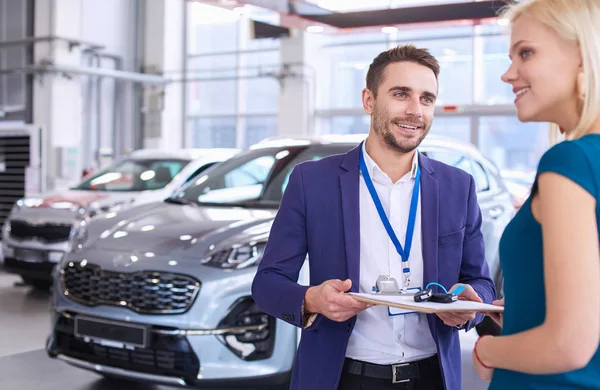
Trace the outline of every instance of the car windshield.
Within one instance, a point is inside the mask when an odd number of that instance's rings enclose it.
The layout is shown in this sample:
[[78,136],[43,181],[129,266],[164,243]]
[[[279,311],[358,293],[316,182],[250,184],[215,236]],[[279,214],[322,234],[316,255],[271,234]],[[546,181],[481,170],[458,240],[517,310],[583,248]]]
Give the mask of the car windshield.
[[182,159],[126,159],[99,172],[88,178],[74,189],[81,190],[104,191],[139,191],[154,190],[164,188],[190,161]]
[[322,145],[261,148],[245,152],[221,164],[189,185],[183,188],[174,198],[194,202],[201,205],[237,207],[256,207],[277,208],[279,204],[293,168],[298,163],[310,160],[317,160],[330,155],[344,153],[351,149],[355,145],[349,144],[330,144]]

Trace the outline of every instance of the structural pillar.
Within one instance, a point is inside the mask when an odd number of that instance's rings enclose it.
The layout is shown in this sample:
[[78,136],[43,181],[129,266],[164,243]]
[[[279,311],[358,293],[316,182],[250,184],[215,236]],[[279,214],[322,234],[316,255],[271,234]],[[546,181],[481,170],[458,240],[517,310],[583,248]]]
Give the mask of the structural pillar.
[[[185,54],[187,49],[185,46],[186,2],[182,0],[145,0],[145,8],[144,39],[145,43],[144,58],[144,72],[149,73],[161,73],[165,72],[167,77],[178,79],[184,78]],[[162,87],[144,86],[144,133],[143,146],[149,148],[160,148],[166,150],[175,150],[184,146],[184,103],[185,82],[175,82]]]
[[319,36],[302,32],[298,32],[290,37],[281,39],[280,51],[282,68],[283,70],[279,102],[278,123],[278,135],[284,137],[292,137],[315,135],[315,116],[316,94],[315,90],[316,78],[316,59],[318,55],[318,42]]
[[[45,74],[35,76],[33,92],[33,123],[44,128],[45,136],[46,161],[41,162],[46,166],[46,188],[60,188],[68,185],[80,177],[81,167],[80,143],[82,131],[82,113],[81,84],[73,81],[67,76],[56,74]],[[36,36],[54,36],[79,39],[81,14],[81,0],[36,0],[35,5],[35,24],[34,31]],[[77,66],[81,63],[80,47],[71,47],[65,42],[51,42],[37,43],[34,47],[34,63],[49,61],[55,64]]]

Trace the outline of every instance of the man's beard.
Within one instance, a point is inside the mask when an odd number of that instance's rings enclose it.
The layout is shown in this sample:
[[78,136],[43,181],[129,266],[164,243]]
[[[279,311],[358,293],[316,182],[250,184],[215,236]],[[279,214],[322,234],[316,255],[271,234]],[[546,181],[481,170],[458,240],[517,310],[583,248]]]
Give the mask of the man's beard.
[[[417,148],[430,131],[430,124],[420,121],[415,121],[414,118],[390,118],[386,112],[380,112],[376,107],[373,113],[373,129],[377,136],[381,137],[386,145],[393,150],[402,153],[407,153],[411,152]],[[416,127],[420,127],[422,132],[411,137],[409,136],[402,136],[399,141],[390,127],[392,126],[397,126],[396,123],[412,124]]]

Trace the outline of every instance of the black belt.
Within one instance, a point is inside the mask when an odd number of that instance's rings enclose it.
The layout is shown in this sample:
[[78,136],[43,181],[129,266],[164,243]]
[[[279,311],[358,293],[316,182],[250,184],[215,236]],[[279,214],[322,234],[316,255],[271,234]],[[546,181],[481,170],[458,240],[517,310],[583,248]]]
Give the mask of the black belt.
[[433,364],[438,364],[438,360],[437,355],[430,358],[414,362],[389,365],[380,365],[346,358],[343,368],[343,372],[349,374],[374,378],[389,380],[393,383],[399,383],[408,382],[412,380],[418,379],[428,371]]

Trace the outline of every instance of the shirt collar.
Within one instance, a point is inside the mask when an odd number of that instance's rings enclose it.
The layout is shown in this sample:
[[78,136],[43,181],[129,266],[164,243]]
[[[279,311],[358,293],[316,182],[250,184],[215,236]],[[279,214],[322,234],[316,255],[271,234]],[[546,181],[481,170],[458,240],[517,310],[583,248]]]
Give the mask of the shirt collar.
[[[374,160],[370,157],[366,150],[366,142],[363,142],[362,149],[368,171],[371,176],[380,173],[385,175]],[[416,150],[413,158],[410,175],[410,178],[416,178],[417,171],[419,163],[419,157],[418,159],[419,152]]]

